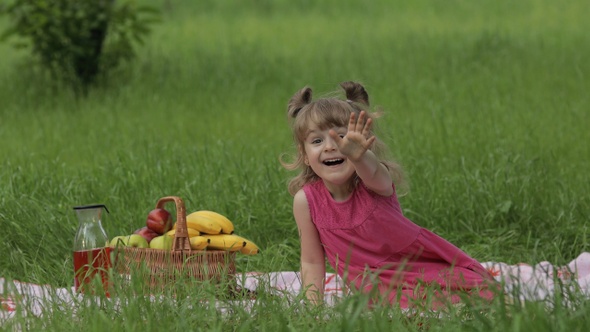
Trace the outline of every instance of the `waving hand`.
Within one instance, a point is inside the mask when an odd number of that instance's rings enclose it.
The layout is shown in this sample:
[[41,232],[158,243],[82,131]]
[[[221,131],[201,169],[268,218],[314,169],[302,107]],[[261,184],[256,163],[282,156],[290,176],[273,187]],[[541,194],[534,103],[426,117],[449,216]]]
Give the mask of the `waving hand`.
[[334,130],[330,130],[329,134],[338,146],[339,151],[353,161],[359,160],[363,155],[371,146],[375,140],[375,137],[370,135],[370,130],[372,122],[372,119],[367,117],[365,111],[361,111],[357,119],[355,113],[351,113],[347,132],[344,137],[340,137]]

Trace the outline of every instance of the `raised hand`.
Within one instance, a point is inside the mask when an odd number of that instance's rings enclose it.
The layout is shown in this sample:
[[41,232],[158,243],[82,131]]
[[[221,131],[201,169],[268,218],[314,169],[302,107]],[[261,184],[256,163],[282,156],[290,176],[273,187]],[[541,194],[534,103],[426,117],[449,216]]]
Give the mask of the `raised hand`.
[[330,130],[329,134],[336,143],[340,152],[352,161],[359,160],[371,146],[375,140],[375,136],[371,136],[370,131],[372,120],[371,118],[367,117],[365,111],[361,111],[357,119],[355,113],[351,113],[347,132],[344,137],[340,137],[334,130]]

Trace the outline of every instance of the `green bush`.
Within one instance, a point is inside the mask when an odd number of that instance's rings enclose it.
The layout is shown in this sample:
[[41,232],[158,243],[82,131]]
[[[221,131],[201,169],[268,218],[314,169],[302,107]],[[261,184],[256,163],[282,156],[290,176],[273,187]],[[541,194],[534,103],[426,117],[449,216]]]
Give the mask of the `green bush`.
[[0,8],[0,14],[9,15],[9,26],[0,37],[0,41],[5,41],[13,37],[21,37],[16,39],[15,47],[31,47],[32,55],[39,61],[43,68],[49,70],[53,77],[71,84],[78,92],[85,91],[96,81],[99,76],[117,68],[121,63],[135,57],[134,44],[139,43],[149,34],[151,25],[158,21],[158,11],[150,6],[138,6],[134,0],[119,1],[113,0],[15,0]]

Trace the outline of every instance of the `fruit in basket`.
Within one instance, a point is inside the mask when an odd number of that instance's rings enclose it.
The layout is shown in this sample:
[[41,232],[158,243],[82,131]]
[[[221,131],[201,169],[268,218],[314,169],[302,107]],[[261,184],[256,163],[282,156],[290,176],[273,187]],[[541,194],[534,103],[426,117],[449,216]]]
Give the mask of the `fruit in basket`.
[[[196,225],[187,223],[186,226],[187,226],[187,230],[190,229],[192,229],[194,231],[199,232],[200,235],[201,233],[201,232],[193,226],[195,226]],[[178,228],[177,227],[178,222],[175,222],[173,225],[172,229],[170,230],[174,230]]]
[[245,239],[240,236],[231,234],[220,234],[216,235],[200,235],[208,239],[207,249],[220,250],[237,251],[244,247],[246,243]]
[[240,253],[247,255],[253,255],[258,254],[260,250],[258,246],[253,242],[249,240],[246,239],[246,245],[240,249]]
[[164,234],[171,229],[173,224],[173,220],[171,214],[166,210],[161,208],[157,208],[150,211],[147,218],[146,223],[147,227],[160,235]]
[[224,234],[233,234],[234,230],[234,226],[232,222],[225,216],[216,212],[207,210],[201,210],[192,213],[192,218],[204,220],[208,221],[214,224],[216,224],[220,227],[221,231],[220,232]]
[[140,235],[144,238],[145,238],[148,243],[151,242],[152,239],[160,235],[146,226],[143,227],[138,229],[133,233],[136,234]]
[[[187,227],[188,236],[189,238],[200,235],[200,233],[198,230],[191,228],[189,228]],[[177,228],[173,228],[173,229],[167,232],[166,235],[173,237],[174,237],[177,230],[175,229]]]
[[206,237],[202,236],[194,236],[189,239],[191,249],[196,250],[201,250],[206,248],[209,242]]
[[149,245],[147,240],[142,236],[138,234],[132,234],[128,236],[127,237],[127,241],[126,245],[129,247],[145,248],[149,248]]
[[208,243],[207,248],[215,250],[221,250],[238,251],[243,254],[248,255],[254,255],[259,253],[260,249],[255,243],[248,239],[239,235],[235,234],[227,235],[229,234],[221,234],[217,235],[201,235],[209,240],[209,245]]
[[204,234],[220,234],[222,231],[222,226],[215,220],[211,218],[203,216],[197,212],[195,212],[186,216],[186,222],[188,228],[193,228]]
[[173,237],[166,235],[163,235],[156,237],[149,243],[149,247],[153,249],[171,250],[172,249],[173,241]]
[[111,246],[109,247],[127,246],[127,236],[117,236],[113,238],[112,238],[109,244]]

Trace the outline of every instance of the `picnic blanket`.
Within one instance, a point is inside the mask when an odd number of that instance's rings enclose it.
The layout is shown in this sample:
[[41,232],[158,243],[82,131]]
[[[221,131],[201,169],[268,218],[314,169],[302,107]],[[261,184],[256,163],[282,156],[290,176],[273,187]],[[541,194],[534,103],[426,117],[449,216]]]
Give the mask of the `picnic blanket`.
[[[523,263],[511,265],[500,262],[483,262],[483,266],[490,271],[496,280],[503,283],[506,294],[522,301],[546,301],[551,304],[556,291],[570,291],[578,293],[586,297],[590,296],[590,252],[584,252],[565,266],[556,266],[546,261],[533,265]],[[14,317],[18,313],[25,316],[32,315],[41,317],[48,308],[76,306],[85,297],[93,297],[76,293],[73,288],[61,288],[18,281],[8,281],[0,277],[0,323]],[[256,272],[250,272],[238,275],[237,282],[239,287],[254,292],[263,289],[282,296],[294,297],[302,290],[300,272],[288,271],[266,273]],[[341,279],[335,273],[326,273],[325,284],[325,304],[332,305],[339,299],[347,295]],[[219,305],[221,311],[224,305]],[[559,298],[564,300],[563,295]],[[246,301],[257,301],[254,299]]]

